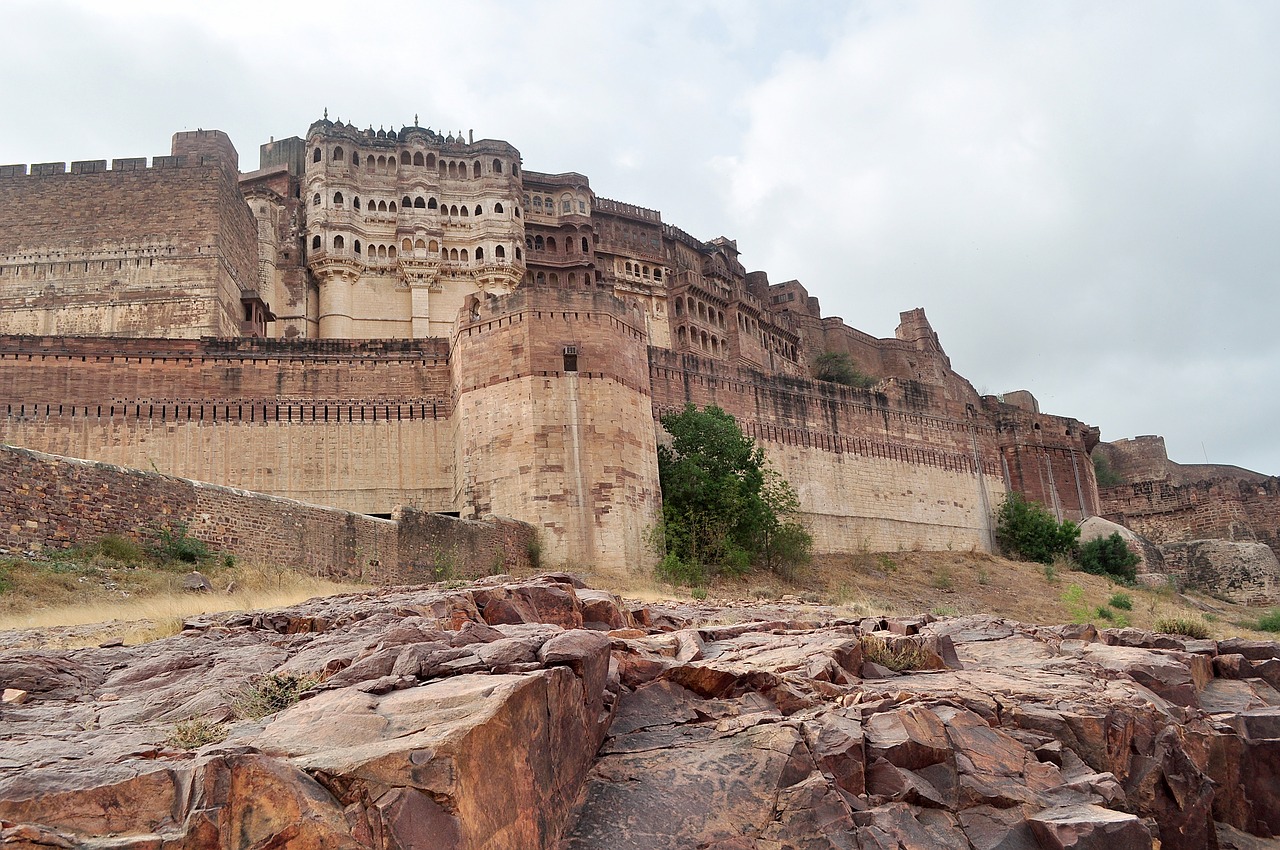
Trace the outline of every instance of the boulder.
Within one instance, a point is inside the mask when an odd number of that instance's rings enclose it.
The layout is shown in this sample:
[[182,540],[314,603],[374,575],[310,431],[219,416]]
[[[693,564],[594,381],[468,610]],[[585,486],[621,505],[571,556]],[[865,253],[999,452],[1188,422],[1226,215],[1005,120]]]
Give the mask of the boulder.
[[1234,602],[1252,605],[1267,605],[1280,602],[1280,564],[1274,551],[1264,543],[1215,539],[1164,543],[1159,547],[1165,560],[1166,570],[1187,585],[1220,595]]

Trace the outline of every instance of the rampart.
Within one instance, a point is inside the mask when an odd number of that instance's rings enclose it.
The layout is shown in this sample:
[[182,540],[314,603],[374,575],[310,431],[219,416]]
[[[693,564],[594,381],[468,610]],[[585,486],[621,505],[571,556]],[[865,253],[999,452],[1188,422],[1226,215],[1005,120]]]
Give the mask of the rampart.
[[1280,555],[1280,478],[1274,477],[1260,481],[1221,478],[1178,485],[1165,481],[1145,481],[1133,484],[1104,488],[1099,491],[1105,518],[1121,523],[1155,542],[1164,543],[1213,538],[1237,541],[1255,541],[1265,543]]
[[254,562],[293,567],[319,576],[388,584],[432,581],[451,576],[469,577],[528,568],[534,530],[526,524],[496,516],[477,522],[403,508],[384,519],[136,469],[61,457],[0,445],[0,542],[11,551],[58,549],[89,543],[108,534],[121,534],[142,542],[154,542],[159,530],[182,528],[214,549]]
[[0,331],[9,333],[187,337],[240,335],[242,296],[257,289],[257,228],[238,188],[235,151],[223,134],[207,131],[174,135],[172,156],[155,156],[149,169],[144,158],[116,158],[108,170],[106,160],[44,164],[0,166]]

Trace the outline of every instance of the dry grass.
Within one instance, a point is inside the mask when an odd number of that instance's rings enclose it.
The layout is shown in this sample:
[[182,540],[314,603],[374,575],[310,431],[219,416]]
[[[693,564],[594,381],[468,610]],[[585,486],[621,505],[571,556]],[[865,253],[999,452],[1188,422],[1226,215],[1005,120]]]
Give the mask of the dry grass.
[[199,566],[216,590],[211,593],[194,593],[181,590],[181,577],[192,568],[185,564],[173,571],[148,562],[123,563],[97,556],[36,562],[6,561],[0,567],[0,630],[101,626],[73,629],[63,636],[51,636],[41,645],[65,647],[88,645],[115,639],[136,644],[177,633],[186,618],[209,613],[288,606],[312,597],[353,591],[356,587],[276,567],[216,563]]

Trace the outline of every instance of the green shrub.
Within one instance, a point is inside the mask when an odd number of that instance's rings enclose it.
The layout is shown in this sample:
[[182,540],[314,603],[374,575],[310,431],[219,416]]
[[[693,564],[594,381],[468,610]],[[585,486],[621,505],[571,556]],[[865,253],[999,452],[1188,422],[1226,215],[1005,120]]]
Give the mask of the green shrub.
[[848,386],[866,389],[875,385],[877,380],[858,371],[855,367],[847,354],[840,352],[825,352],[816,357],[814,362],[815,376],[818,380],[829,381]]
[[1093,459],[1096,480],[1099,487],[1110,487],[1124,484],[1125,480],[1111,468],[1105,456],[1098,454],[1094,454]]
[[757,565],[785,576],[808,559],[813,539],[797,520],[800,504],[793,488],[767,463],[763,449],[743,433],[734,417],[714,405],[701,410],[689,403],[679,412],[661,417],[662,426],[671,436],[670,444],[658,445],[658,468],[663,501],[661,529],[651,537],[661,557],[659,576],[698,583],[715,574],[740,575]]
[[1091,611],[1085,603],[1084,589],[1080,585],[1072,583],[1061,595],[1060,599],[1067,609],[1069,617],[1072,623],[1085,623],[1090,619]]
[[159,541],[156,554],[160,559],[170,563],[195,564],[208,560],[213,554],[205,542],[188,534],[188,526],[184,523],[177,523],[171,528],[166,527],[156,530],[156,536]]
[[1117,531],[1106,537],[1101,537],[1088,541],[1080,546],[1078,558],[1081,569],[1085,572],[1096,575],[1106,575],[1131,583],[1136,577],[1136,568],[1140,560],[1138,556],[1130,550],[1126,542]]
[[1117,592],[1110,597],[1107,604],[1111,607],[1127,611],[1133,610],[1133,598],[1127,593],[1121,592]]
[[105,557],[128,564],[136,563],[144,558],[145,554],[143,547],[134,541],[121,535],[106,535],[97,541],[93,548],[100,554]]
[[1007,556],[1051,565],[1055,558],[1071,552],[1079,536],[1079,527],[1071,521],[1058,522],[1041,504],[1028,501],[1016,492],[1008,492],[997,514],[996,537],[1001,549]]
[[1100,606],[1095,609],[1096,618],[1109,622],[1115,618],[1115,613],[1108,606]]
[[1196,639],[1206,639],[1211,635],[1208,625],[1202,621],[1187,618],[1167,617],[1156,620],[1152,628],[1153,632],[1190,637]]
[[706,599],[708,595],[707,588],[699,586],[700,587],[694,587],[691,591],[691,595],[693,599],[701,601]]
[[1276,632],[1280,632],[1280,608],[1273,608],[1266,614],[1259,618],[1256,625],[1256,629],[1261,631]]

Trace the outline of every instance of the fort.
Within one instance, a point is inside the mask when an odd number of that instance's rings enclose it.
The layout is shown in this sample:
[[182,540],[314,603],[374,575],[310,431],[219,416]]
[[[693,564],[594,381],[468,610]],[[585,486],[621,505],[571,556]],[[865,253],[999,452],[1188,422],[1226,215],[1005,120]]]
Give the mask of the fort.
[[[413,126],[375,131],[325,119],[298,136],[261,145],[259,169],[242,174],[232,140],[214,129],[176,133],[168,156],[0,167],[0,443],[50,455],[91,460],[384,519],[410,510],[473,519],[508,517],[531,525],[546,562],[620,569],[652,562],[645,535],[659,517],[658,417],[685,404],[718,405],[733,414],[795,488],[817,552],[992,547],[993,509],[1010,489],[1044,503],[1062,519],[1102,513],[1091,455],[1100,432],[1074,419],[1041,413],[1030,392],[981,397],[952,367],[922,308],[903,311],[894,339],[877,339],[827,315],[799,281],[771,283],[764,271],[747,271],[731,238],[701,240],[664,221],[660,212],[596,196],[586,175],[530,172],[512,144]],[[875,381],[861,389],[816,378],[815,363],[832,352]],[[61,545],[38,520],[34,529],[19,522],[9,545]]]

